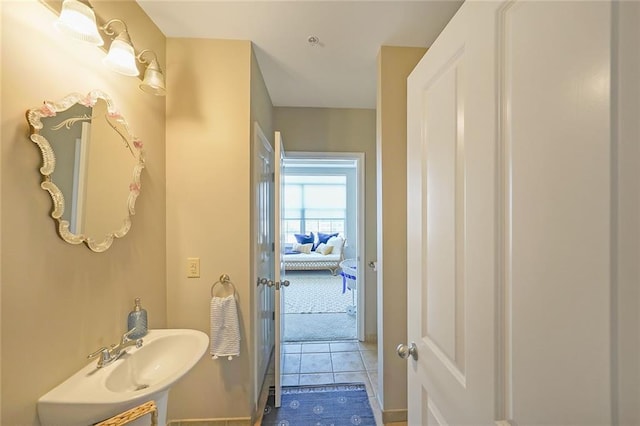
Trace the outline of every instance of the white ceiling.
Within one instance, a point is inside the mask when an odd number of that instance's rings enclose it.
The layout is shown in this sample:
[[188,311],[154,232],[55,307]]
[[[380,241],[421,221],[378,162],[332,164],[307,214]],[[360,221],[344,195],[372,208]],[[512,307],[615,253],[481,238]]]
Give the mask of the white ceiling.
[[[251,40],[254,44],[256,55],[274,106],[356,108],[376,108],[377,55],[382,45],[428,47],[463,3],[457,0],[403,1],[350,1],[340,0],[318,1],[301,0],[279,1],[222,1],[136,0],[167,37]],[[307,40],[312,34],[320,40],[314,47]]]

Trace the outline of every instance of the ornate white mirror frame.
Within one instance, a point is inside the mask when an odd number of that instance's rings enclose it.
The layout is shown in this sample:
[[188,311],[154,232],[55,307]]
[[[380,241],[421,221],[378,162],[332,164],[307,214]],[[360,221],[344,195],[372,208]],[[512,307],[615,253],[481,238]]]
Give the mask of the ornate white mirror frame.
[[102,252],[108,249],[115,238],[120,238],[127,234],[131,226],[131,216],[135,214],[135,202],[141,190],[140,176],[144,166],[143,146],[141,141],[130,133],[127,122],[115,107],[111,99],[106,93],[96,90],[86,95],[74,93],[57,102],[45,101],[42,106],[28,110],[27,119],[31,127],[30,140],[37,144],[42,155],[42,164],[40,171],[42,178],[41,188],[50,194],[53,204],[51,215],[56,222],[59,235],[65,241],[72,244],[85,243],[93,252]]

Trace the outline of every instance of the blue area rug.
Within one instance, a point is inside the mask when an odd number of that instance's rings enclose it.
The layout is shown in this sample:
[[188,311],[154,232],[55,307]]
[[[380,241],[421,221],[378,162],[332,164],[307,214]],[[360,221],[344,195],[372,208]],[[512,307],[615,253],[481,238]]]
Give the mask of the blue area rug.
[[269,396],[261,425],[296,426],[340,426],[365,425],[376,426],[375,419],[369,403],[369,399],[364,384],[359,383],[347,384],[283,387],[282,396],[282,403],[280,408],[274,408],[274,388],[270,389]]

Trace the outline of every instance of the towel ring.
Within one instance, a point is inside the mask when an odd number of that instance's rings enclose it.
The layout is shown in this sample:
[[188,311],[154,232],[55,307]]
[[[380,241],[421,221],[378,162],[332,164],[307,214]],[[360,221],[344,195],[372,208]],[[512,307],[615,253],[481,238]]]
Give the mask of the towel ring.
[[226,274],[222,274],[219,278],[219,280],[214,283],[211,288],[211,296],[213,297],[214,288],[219,284],[223,286],[227,284],[231,285],[233,289],[233,293],[234,297],[237,297],[237,291],[235,286],[231,280],[230,279],[229,275]]

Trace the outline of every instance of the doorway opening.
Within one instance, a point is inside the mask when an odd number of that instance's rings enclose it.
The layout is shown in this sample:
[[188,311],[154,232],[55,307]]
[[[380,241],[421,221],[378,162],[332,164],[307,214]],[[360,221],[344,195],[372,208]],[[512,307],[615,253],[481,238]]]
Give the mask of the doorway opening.
[[283,341],[292,342],[354,340],[364,340],[364,290],[359,288],[357,271],[361,270],[359,253],[362,248],[363,206],[363,153],[297,153],[287,152],[282,173],[284,183],[281,228],[285,243],[284,266],[285,279],[291,283],[284,293],[284,311],[285,315]]

